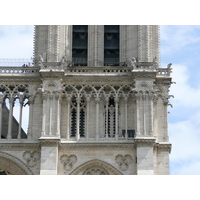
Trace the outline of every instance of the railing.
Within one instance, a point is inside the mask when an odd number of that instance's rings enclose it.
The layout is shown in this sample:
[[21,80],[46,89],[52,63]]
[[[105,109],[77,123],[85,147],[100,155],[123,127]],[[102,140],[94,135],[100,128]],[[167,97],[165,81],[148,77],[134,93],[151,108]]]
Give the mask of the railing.
[[0,58],[0,67],[3,66],[9,66],[20,67],[24,66],[31,67],[33,66],[33,61],[31,57],[30,59],[22,58],[21,59],[15,58],[11,59],[13,58]]
[[37,74],[39,73],[39,69],[35,67],[0,67],[0,74]]
[[71,67],[69,68],[65,71],[67,75],[68,74],[72,73],[79,74],[81,73],[86,74],[109,74],[116,73],[114,74],[119,73],[130,73],[131,71],[131,69],[127,67],[105,67],[101,68],[97,67]]
[[158,68],[157,75],[162,76],[170,76],[172,72],[172,69],[170,68]]
[[[69,67],[65,70],[65,74],[73,74],[80,75],[80,73],[85,75],[88,74],[130,74],[131,72],[138,72],[146,70],[144,71],[146,72],[150,71],[154,70],[153,71],[157,73],[157,76],[163,76],[168,77],[170,76],[172,71],[171,68],[160,68],[156,69],[154,68],[152,69],[151,66],[147,66],[143,65],[144,66],[139,66],[133,70],[129,67],[114,67],[109,66],[103,67],[76,67],[78,66]],[[27,75],[30,74],[34,75],[39,74],[39,69],[36,67],[0,67],[0,74],[4,75],[9,74]]]

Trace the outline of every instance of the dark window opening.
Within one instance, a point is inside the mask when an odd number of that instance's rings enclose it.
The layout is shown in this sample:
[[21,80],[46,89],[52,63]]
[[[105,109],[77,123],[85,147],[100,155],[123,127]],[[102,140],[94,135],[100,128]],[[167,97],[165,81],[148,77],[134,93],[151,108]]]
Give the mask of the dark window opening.
[[74,66],[87,66],[87,57],[88,39],[88,26],[86,25],[74,25],[73,28],[73,33],[72,50],[72,61]]
[[[115,137],[115,126],[116,122],[115,113],[115,103],[114,98],[111,97],[109,100],[108,107],[108,113],[104,115],[106,116],[105,117],[105,136],[107,132],[108,137]],[[105,106],[105,110],[106,109],[106,106]],[[106,113],[106,111],[106,110],[105,111],[105,114]],[[119,105],[118,108],[119,110]]]
[[105,25],[104,28],[104,65],[107,66],[119,66],[119,25]]
[[[135,130],[127,130],[127,134],[128,138],[134,138],[135,134]],[[122,136],[125,137],[127,136],[125,136],[126,132],[123,128],[122,132]]]
[[81,98],[80,107],[80,113],[77,113],[77,101],[76,97],[73,97],[71,103],[71,132],[70,136],[73,137],[75,137],[77,133],[77,116],[79,116],[79,131],[80,137],[84,137],[85,135],[85,125],[86,111],[85,113],[86,107],[86,103],[84,99],[85,98]]

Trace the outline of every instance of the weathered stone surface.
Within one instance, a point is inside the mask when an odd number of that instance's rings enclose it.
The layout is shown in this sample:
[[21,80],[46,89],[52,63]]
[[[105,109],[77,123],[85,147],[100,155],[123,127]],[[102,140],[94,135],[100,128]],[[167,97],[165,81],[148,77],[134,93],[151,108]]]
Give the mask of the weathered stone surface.
[[[112,32],[104,33],[104,25],[93,25],[88,27],[88,57],[88,66],[74,66],[72,57],[73,35],[73,26],[55,25],[35,26],[34,68],[20,69],[0,68],[0,107],[5,106],[4,102],[13,101],[23,96],[22,101],[29,106],[29,116],[24,116],[22,111],[22,118],[29,118],[27,138],[21,136],[16,128],[12,130],[16,132],[11,134],[12,116],[11,114],[6,126],[4,116],[0,110],[0,132],[4,137],[0,139],[0,169],[11,174],[72,175],[82,174],[87,175],[140,175],[169,174],[169,155],[171,148],[168,136],[167,107],[171,96],[168,94],[171,83],[171,63],[165,68],[159,68],[159,26],[143,25],[122,25],[119,29],[119,66],[104,66],[104,35],[109,34],[107,39],[112,39]],[[2,134],[4,128],[8,134]],[[84,38],[84,33],[80,37]],[[12,134],[16,136],[14,140]]]

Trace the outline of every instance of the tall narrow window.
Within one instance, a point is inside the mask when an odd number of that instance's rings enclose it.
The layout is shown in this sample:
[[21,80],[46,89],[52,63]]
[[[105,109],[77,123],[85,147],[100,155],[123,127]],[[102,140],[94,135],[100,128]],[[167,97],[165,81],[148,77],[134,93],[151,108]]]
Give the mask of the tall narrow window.
[[69,136],[74,137],[75,137],[77,133],[77,118],[79,118],[79,129],[80,137],[84,137],[85,135],[85,125],[86,109],[86,102],[84,98],[82,96],[80,103],[80,110],[78,114],[77,107],[77,98],[75,97],[73,97],[71,103],[71,135]]
[[119,66],[119,25],[105,25],[104,28],[104,65],[107,66]]
[[[105,113],[108,112],[108,113],[105,117],[105,136],[107,133],[108,137],[114,137],[115,135],[115,125],[116,121],[115,114],[116,107],[115,106],[115,102],[113,97],[111,97],[110,99],[109,97],[108,107],[108,111],[105,111]],[[105,108],[106,110],[106,105]],[[119,105],[118,108],[119,110]],[[118,118],[117,120],[119,120]]]
[[73,62],[75,66],[87,66],[87,57],[88,39],[88,26],[86,25],[74,25],[73,28],[73,34],[72,51],[72,62]]

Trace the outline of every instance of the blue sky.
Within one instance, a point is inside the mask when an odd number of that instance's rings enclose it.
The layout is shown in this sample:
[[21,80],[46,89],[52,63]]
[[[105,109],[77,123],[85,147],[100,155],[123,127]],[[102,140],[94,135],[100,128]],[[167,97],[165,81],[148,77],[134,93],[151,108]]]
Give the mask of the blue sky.
[[[166,67],[168,63],[172,63],[173,71],[172,75],[173,81],[177,84],[173,84],[170,89],[169,93],[175,96],[169,100],[173,106],[173,108],[168,108],[169,112],[168,119],[169,139],[172,144],[172,151],[170,155],[170,170],[172,175],[184,174],[193,175],[200,175],[200,157],[199,153],[200,139],[200,105],[199,101],[200,97],[200,71],[198,65],[200,62],[200,25],[162,25],[160,32],[160,39],[161,47],[160,45],[161,57],[161,67]],[[0,58],[31,58],[33,55],[33,26],[14,26],[0,25]]]

